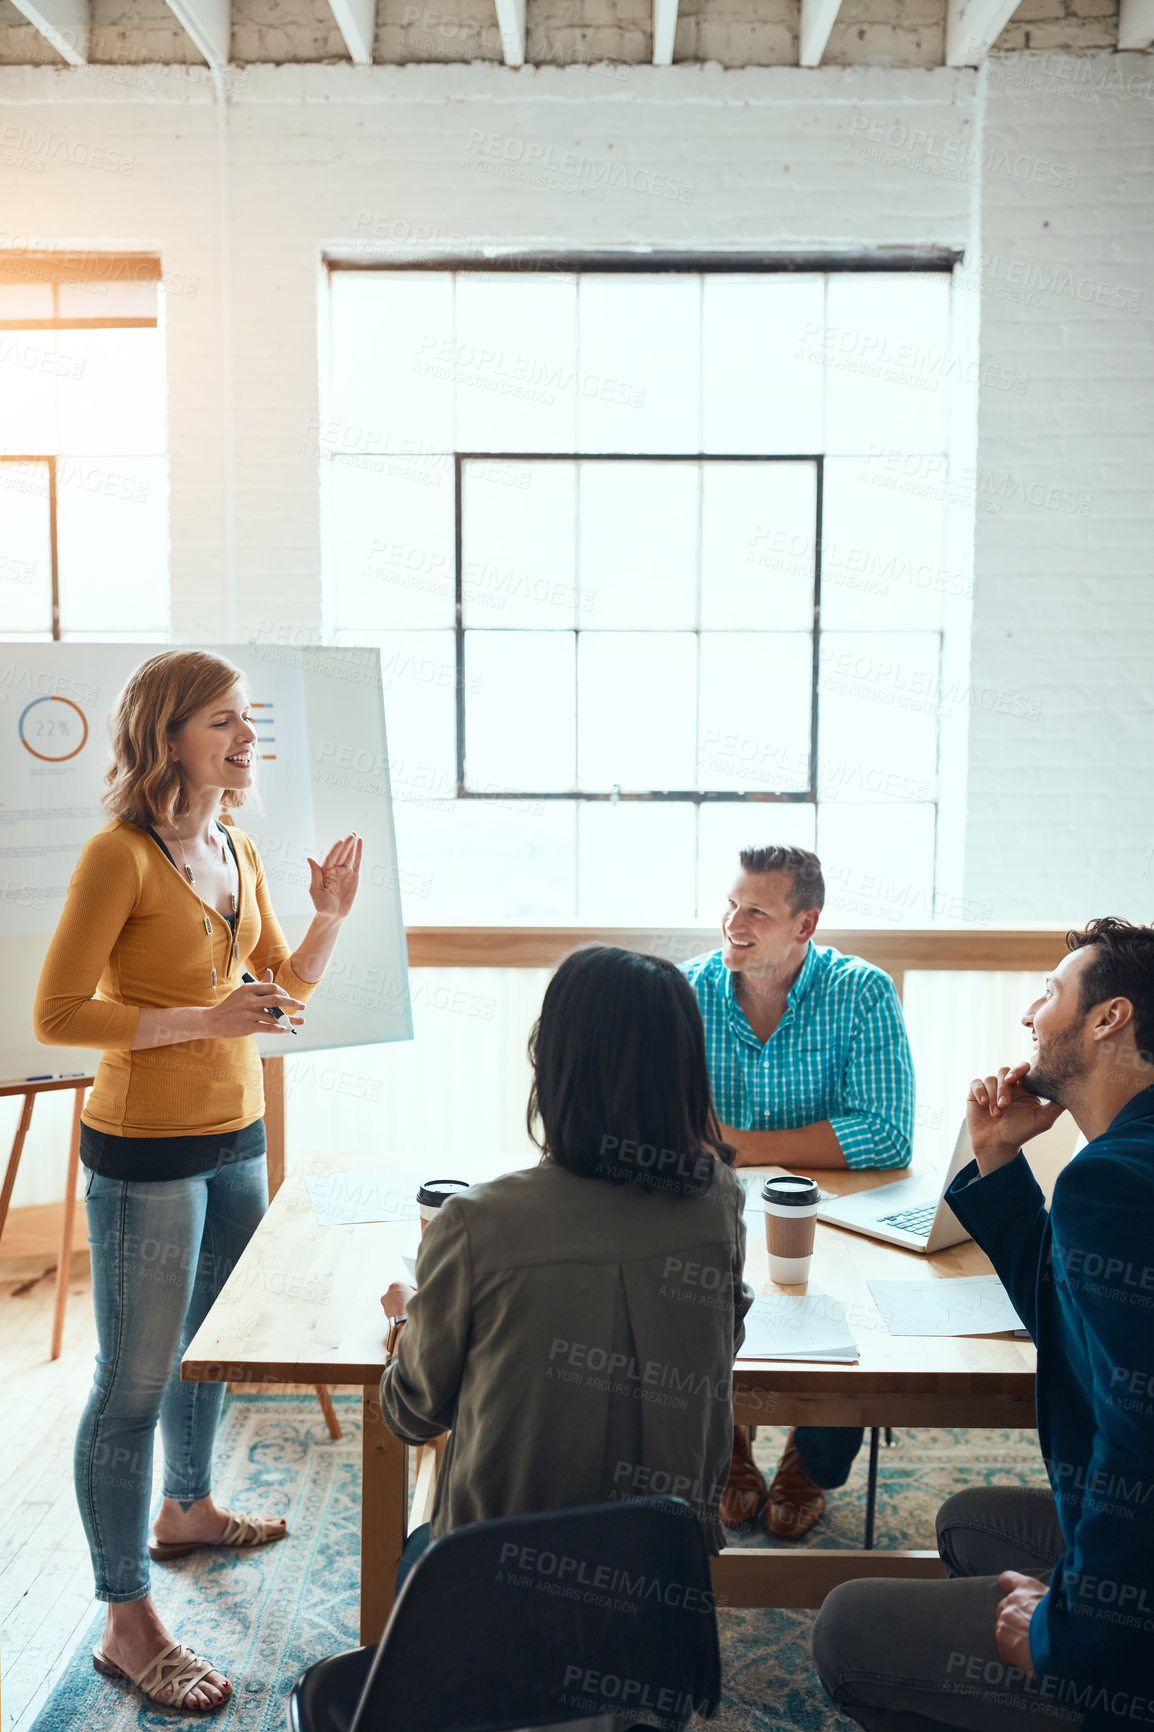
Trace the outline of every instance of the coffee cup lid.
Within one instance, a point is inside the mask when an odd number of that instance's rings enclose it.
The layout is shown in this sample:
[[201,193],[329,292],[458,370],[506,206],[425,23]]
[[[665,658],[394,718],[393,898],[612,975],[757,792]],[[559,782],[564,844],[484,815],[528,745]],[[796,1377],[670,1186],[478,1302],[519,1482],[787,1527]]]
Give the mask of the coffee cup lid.
[[418,1204],[427,1207],[438,1208],[450,1197],[470,1188],[469,1182],[449,1179],[424,1181],[419,1188],[417,1195]]
[[816,1199],[820,1188],[814,1180],[800,1175],[774,1175],[764,1181],[762,1189],[762,1200],[781,1206],[809,1207]]

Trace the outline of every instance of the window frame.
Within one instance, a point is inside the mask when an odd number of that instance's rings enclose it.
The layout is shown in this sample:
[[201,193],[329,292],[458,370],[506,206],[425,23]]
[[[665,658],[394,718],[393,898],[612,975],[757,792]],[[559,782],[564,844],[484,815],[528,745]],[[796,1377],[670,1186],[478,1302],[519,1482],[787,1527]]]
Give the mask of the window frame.
[[[103,282],[161,283],[160,257],[152,254],[120,254],[95,251],[78,253],[45,251],[12,253],[0,260],[0,285],[46,284],[52,289],[52,314],[9,319],[0,317],[0,331],[158,328],[160,314],[81,318],[60,316],[60,287]],[[25,454],[1,454],[0,463],[47,465],[48,476],[51,640],[61,642],[58,534],[57,453],[32,452]]]
[[[820,657],[820,630],[824,453],[573,453],[458,452],[454,454],[454,584],[456,798],[463,800],[561,800],[591,802],[764,803],[815,804],[817,800]],[[808,464],[815,469],[815,493],[813,601],[808,783],[804,790],[760,791],[691,789],[637,790],[543,790],[516,788],[485,790],[468,787],[466,779],[466,685],[464,605],[464,536],[463,489],[465,464],[476,461],[515,463],[629,463],[690,465],[696,468],[705,464]],[[702,629],[699,624],[692,632],[700,647]],[[581,626],[573,627],[574,638],[580,637]],[[613,628],[597,634],[612,637]],[[512,627],[511,631],[532,629]]]
[[[332,300],[326,292],[342,273],[486,275],[536,273],[763,276],[824,275],[828,284],[843,274],[944,277],[949,291],[951,351],[971,360],[980,353],[977,294],[973,261],[964,246],[930,243],[795,250],[703,251],[616,243],[600,251],[586,247],[532,249],[492,232],[442,243],[418,226],[398,225],[375,237],[318,247],[320,400],[331,408]],[[960,901],[964,888],[967,776],[969,759],[966,684],[972,633],[972,577],[968,588],[946,597],[938,634],[941,678],[949,677],[961,695],[939,718],[929,881],[935,912]],[[962,490],[947,501],[947,556],[968,574],[973,570],[977,512],[967,500],[965,477],[977,464],[977,389],[964,379],[953,383],[945,455],[950,484]],[[821,810],[844,802],[792,793],[692,789],[679,793],[625,791],[591,797],[584,790],[542,792],[540,803],[572,800],[575,816],[600,809],[597,801],[673,801],[697,813],[765,803],[810,805],[821,847]],[[454,804],[484,798],[520,805],[511,792],[499,795],[461,789],[459,775],[455,792],[448,778],[445,793]],[[341,444],[318,444],[323,501],[333,461],[344,454]],[[336,626],[348,642],[355,627],[334,616],[327,590],[322,596],[325,641]],[[742,452],[734,454],[740,462],[819,456],[823,466],[827,454]],[[622,452],[608,455],[653,463],[662,453]],[[684,451],[671,455],[701,462],[727,454]],[[821,782],[821,762],[816,750],[811,755],[811,782]],[[524,452],[530,462],[562,457],[561,453]],[[585,450],[571,455],[583,463],[602,454]],[[457,739],[449,738],[449,773],[457,753]],[[459,620],[445,623],[459,642]],[[454,564],[463,569],[459,541]],[[494,459],[492,450],[472,455]]]
[[46,465],[48,480],[48,514],[50,573],[50,617],[51,641],[61,641],[57,495],[57,455],[37,454],[27,455],[0,455],[0,464],[29,465]]

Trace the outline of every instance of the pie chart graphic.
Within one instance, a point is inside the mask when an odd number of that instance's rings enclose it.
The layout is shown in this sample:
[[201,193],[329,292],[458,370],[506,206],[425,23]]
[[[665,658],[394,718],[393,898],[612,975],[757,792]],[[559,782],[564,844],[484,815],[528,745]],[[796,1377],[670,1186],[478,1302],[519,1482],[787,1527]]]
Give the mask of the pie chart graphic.
[[58,696],[44,696],[29,703],[20,715],[18,729],[20,740],[28,752],[39,760],[52,763],[63,763],[79,754],[87,741],[89,733],[88,723],[83,711],[71,700]]

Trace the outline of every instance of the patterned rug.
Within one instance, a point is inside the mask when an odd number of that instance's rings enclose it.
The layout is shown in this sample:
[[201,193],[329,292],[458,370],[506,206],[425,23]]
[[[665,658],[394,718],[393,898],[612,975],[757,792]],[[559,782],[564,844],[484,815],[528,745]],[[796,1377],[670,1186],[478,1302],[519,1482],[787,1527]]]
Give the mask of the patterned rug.
[[[251,1555],[211,1550],[153,1570],[154,1597],[171,1629],[222,1666],[234,1685],[228,1708],[205,1719],[221,1732],[284,1732],[287,1697],[295,1678],[316,1659],[358,1645],[360,1466],[360,1397],[334,1397],[345,1436],[330,1441],[314,1397],[233,1395],[228,1398],[216,1456],[216,1481],[223,1500],[239,1508],[286,1514],[291,1539]],[[894,1449],[881,1451],[876,1541],[880,1547],[933,1547],[936,1508],[950,1494],[970,1484],[1045,1484],[1036,1435],[1030,1431],[899,1431]],[[815,1612],[734,1610],[719,1612],[725,1698],[714,1725],[725,1732],[846,1732],[849,1726],[828,1705],[811,1664],[809,1642]],[[193,1719],[152,1707],[130,1686],[95,1674],[90,1654],[104,1627],[101,1608],[31,1732],[151,1732]],[[847,1486],[831,1496],[826,1515],[805,1543],[821,1546],[861,1546],[868,1452],[863,1448]],[[754,1452],[771,1474],[786,1435],[780,1428],[761,1429]]]

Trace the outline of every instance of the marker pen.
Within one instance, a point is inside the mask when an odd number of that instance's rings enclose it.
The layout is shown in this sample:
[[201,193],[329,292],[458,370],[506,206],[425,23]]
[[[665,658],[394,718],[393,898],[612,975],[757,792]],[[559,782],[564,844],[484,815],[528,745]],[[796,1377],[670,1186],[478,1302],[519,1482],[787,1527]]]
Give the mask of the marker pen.
[[[278,1006],[268,1007],[267,1013],[279,1021],[285,1020],[287,1014]],[[243,970],[241,974],[242,983],[253,984],[257,983],[256,978],[248,970]],[[295,1036],[298,1031],[290,1022],[289,1027],[291,1033]]]

